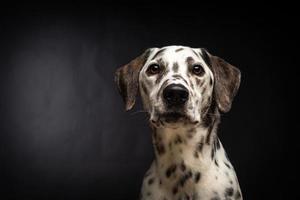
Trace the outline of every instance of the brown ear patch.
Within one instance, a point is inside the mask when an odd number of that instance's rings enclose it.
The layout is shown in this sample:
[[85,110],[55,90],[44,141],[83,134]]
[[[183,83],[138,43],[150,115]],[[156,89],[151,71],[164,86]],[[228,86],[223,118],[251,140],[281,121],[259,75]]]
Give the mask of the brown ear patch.
[[179,48],[174,51],[177,52],[184,50],[184,48]]
[[145,63],[151,51],[150,49],[147,49],[143,54],[134,59],[129,63],[117,69],[116,73],[115,74],[115,81],[118,87],[119,92],[121,95],[125,104],[125,107],[126,111],[130,110],[134,106],[136,97],[138,92],[139,84],[138,86],[139,73],[142,67]]
[[215,78],[215,97],[217,101],[217,104],[219,108],[222,112],[227,112],[230,110],[233,99],[235,96],[239,88],[241,75],[239,70],[235,67],[218,57],[214,56],[212,56],[211,60]]
[[232,102],[238,90],[240,84],[241,74],[239,70],[235,67],[224,60],[216,56],[210,55],[205,49],[201,49],[202,53],[202,57],[206,63],[211,69],[213,73],[215,81],[214,82],[214,97],[216,101],[218,107],[220,111],[224,112],[224,113],[229,111],[231,107]]

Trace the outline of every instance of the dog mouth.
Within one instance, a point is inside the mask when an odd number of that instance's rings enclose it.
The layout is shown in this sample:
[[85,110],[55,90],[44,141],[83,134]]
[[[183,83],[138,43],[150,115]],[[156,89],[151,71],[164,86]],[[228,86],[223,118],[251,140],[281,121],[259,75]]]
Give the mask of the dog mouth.
[[197,121],[193,121],[189,116],[184,113],[176,111],[171,111],[163,113],[157,115],[156,119],[152,119],[150,120],[152,124],[153,124],[156,126],[164,126],[167,124],[173,125],[177,123],[183,123],[188,124],[193,123],[191,124],[196,124],[199,122]]
[[186,115],[179,112],[168,112],[161,114],[159,117],[160,121],[162,121],[168,123],[175,123],[181,120],[186,120],[189,118]]
[[159,114],[156,122],[159,122],[163,124],[164,123],[177,123],[178,121],[182,121],[186,119],[188,117],[184,114],[179,112],[164,112],[166,113]]

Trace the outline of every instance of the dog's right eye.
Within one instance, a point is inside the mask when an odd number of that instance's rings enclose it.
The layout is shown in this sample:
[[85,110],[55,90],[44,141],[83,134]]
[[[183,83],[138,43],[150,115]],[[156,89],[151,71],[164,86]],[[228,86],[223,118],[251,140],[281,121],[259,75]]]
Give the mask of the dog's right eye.
[[200,76],[204,74],[204,70],[202,66],[198,64],[197,64],[193,66],[192,71],[195,75]]
[[152,64],[148,67],[147,72],[149,75],[154,75],[160,73],[161,69],[161,67],[157,64]]

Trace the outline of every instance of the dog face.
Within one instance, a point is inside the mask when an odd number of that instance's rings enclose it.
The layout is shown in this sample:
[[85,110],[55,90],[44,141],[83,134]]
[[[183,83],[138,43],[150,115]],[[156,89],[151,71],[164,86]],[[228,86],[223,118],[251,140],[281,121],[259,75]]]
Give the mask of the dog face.
[[217,111],[227,112],[230,109],[232,100],[239,86],[240,80],[240,74],[239,70],[218,57],[210,55],[206,50],[180,46],[169,46],[161,48],[153,48],[146,50],[143,54],[132,61],[128,64],[118,69],[116,73],[116,80],[120,92],[126,104],[127,111],[132,108],[134,104],[136,95],[139,89],[145,110],[150,114],[150,122],[156,126],[175,126],[181,123],[194,125],[201,124],[205,124],[210,115],[215,115]]
[[145,108],[150,114],[150,121],[155,124],[170,124],[182,122],[187,122],[195,124],[199,123],[201,110],[209,103],[213,88],[214,77],[212,72],[208,66],[202,58],[200,49],[195,49],[184,47],[171,46],[159,49],[152,49],[153,53],[148,57],[147,61],[140,72],[139,78],[140,92]]

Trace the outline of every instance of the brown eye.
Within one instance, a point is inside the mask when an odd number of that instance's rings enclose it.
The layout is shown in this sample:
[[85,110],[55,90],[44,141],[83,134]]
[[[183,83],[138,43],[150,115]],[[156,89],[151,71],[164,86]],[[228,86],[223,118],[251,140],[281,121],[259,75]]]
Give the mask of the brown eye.
[[157,64],[151,64],[148,68],[147,70],[148,74],[153,75],[160,73],[161,69],[161,67]]
[[196,75],[200,76],[204,74],[204,70],[202,66],[197,64],[198,65],[194,65],[192,69],[192,72]]

